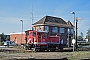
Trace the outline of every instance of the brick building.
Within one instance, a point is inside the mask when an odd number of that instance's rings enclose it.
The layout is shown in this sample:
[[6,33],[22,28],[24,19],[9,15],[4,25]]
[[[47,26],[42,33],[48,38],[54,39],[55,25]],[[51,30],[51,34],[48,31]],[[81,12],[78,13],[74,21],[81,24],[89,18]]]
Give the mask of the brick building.
[[22,44],[26,43],[25,38],[25,32],[21,33],[21,32],[17,33],[10,33],[10,41],[14,42],[19,45]]
[[[57,35],[60,36],[61,40],[64,40],[64,44],[68,43],[67,42],[68,37],[69,39],[69,43],[71,46],[71,38],[73,37],[73,33],[74,29],[73,31],[73,26],[71,22],[70,21],[66,22],[61,18],[58,17],[46,16],[44,17],[38,21],[36,23],[32,24],[32,28],[33,30],[37,30],[48,31],[48,35],[53,36]],[[69,35],[68,33],[69,31]]]

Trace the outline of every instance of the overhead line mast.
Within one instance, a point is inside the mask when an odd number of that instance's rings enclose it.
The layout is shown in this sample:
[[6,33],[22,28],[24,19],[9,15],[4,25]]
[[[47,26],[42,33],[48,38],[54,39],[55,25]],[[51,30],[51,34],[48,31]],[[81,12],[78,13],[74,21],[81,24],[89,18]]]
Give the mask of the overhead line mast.
[[30,13],[31,15],[31,19],[30,17],[31,21],[30,20],[31,24],[31,26],[30,24],[32,30],[33,19],[34,21],[33,16],[33,2],[32,0],[31,9],[32,9]]
[[32,3],[32,13],[31,11],[32,17],[32,25],[33,23],[33,0]]

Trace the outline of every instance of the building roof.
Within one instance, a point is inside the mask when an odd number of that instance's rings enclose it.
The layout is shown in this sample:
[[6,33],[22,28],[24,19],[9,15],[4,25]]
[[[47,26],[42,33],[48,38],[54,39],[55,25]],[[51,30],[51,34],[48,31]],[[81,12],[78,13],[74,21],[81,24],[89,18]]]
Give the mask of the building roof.
[[[21,34],[23,33],[21,32],[13,32],[15,33],[10,33],[10,35],[13,34]],[[24,32],[23,32],[24,35],[26,33]]]
[[[73,26],[72,23],[69,21],[69,23],[71,23],[69,24],[63,20],[62,18],[54,17],[53,16],[45,16],[45,17],[43,17],[43,18],[33,24],[31,24],[35,26],[35,25],[53,25],[53,26],[56,26],[57,25],[57,26],[62,26],[63,27],[63,26],[65,27],[66,26],[67,27],[67,26]],[[71,25],[70,24],[71,24]]]
[[66,23],[70,26],[73,26],[73,24],[69,21]]

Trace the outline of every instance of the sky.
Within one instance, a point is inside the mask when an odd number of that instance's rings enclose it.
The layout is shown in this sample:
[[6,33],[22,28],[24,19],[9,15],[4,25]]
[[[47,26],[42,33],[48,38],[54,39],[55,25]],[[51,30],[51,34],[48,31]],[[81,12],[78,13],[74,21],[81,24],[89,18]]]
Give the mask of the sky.
[[22,25],[22,22],[19,20],[23,20],[23,29],[24,31],[28,29],[31,29],[32,21],[32,12],[33,14],[33,23],[37,22],[39,20],[45,16],[47,15],[50,16],[59,17],[63,19],[67,22],[69,19],[72,23],[73,25],[74,19],[74,15],[70,13],[72,12],[75,12],[75,17],[82,18],[82,20],[79,20],[77,26],[78,24],[78,34],[79,36],[82,31],[85,37],[87,32],[87,31],[90,27],[90,0],[0,0],[0,33],[9,34],[13,32],[21,32],[22,28],[21,29]]

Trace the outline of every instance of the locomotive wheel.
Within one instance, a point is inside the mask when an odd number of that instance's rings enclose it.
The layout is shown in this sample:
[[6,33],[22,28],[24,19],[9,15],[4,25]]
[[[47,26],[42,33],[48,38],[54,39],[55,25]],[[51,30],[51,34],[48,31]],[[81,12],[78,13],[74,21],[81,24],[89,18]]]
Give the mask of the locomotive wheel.
[[23,47],[25,48],[23,49],[28,50],[28,47],[26,46]]
[[63,48],[60,48],[61,51],[63,51]]
[[34,45],[34,49],[32,50],[37,51],[36,45]]
[[36,51],[36,48],[34,48],[33,51]]

